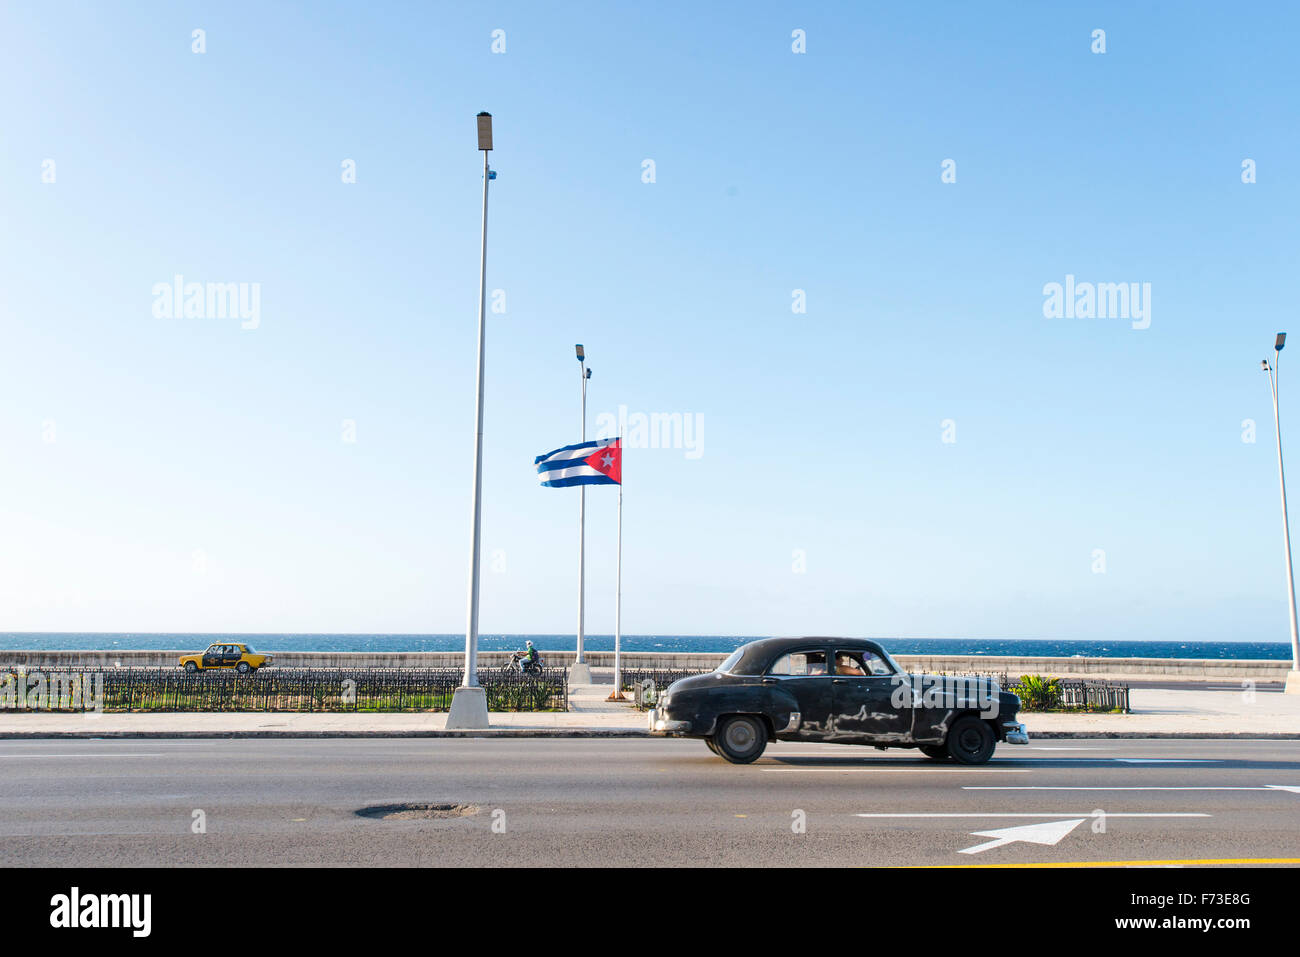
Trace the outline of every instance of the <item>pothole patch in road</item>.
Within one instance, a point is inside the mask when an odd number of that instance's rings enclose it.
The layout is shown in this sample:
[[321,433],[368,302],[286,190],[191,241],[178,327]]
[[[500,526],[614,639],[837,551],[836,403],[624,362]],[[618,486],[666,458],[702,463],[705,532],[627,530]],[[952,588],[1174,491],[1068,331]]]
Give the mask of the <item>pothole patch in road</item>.
[[433,803],[398,803],[365,807],[354,812],[359,816],[375,819],[401,821],[443,819],[465,817],[476,814],[482,809],[478,806],[471,804]]

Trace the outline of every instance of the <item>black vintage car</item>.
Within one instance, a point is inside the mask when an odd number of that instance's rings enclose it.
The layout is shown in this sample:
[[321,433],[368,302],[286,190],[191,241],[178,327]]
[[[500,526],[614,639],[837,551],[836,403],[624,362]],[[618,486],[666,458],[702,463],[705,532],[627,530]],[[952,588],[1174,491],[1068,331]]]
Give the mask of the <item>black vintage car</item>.
[[751,763],[762,754],[769,740],[827,742],[918,749],[932,759],[982,765],[990,759],[998,742],[1028,744],[1027,730],[1016,719],[1021,700],[986,677],[906,674],[878,643],[864,639],[806,637],[761,639],[742,646],[710,673],[677,680],[667,689],[649,715],[651,733],[703,738],[711,750],[731,763]]

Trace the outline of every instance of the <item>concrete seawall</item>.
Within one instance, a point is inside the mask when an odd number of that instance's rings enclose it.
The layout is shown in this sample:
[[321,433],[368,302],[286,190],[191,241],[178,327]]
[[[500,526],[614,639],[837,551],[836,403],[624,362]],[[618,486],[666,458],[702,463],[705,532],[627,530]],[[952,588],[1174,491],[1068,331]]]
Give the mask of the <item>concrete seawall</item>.
[[[897,662],[908,671],[1005,673],[1013,677],[1026,674],[1105,678],[1141,677],[1191,681],[1210,680],[1285,681],[1291,666],[1290,660],[1113,658],[896,655]],[[179,655],[201,649],[188,650],[60,651],[0,650],[0,666],[99,668],[126,667],[176,667]],[[404,667],[409,668],[461,668],[465,659],[461,652],[351,653],[273,652],[274,666],[344,668]],[[720,653],[627,652],[622,655],[623,668],[656,669],[711,670],[727,656]],[[569,666],[576,655],[573,651],[540,651],[547,666]],[[481,651],[479,655],[481,668],[500,667],[509,657],[509,652]],[[614,655],[606,650],[586,653],[591,667],[612,668]]]

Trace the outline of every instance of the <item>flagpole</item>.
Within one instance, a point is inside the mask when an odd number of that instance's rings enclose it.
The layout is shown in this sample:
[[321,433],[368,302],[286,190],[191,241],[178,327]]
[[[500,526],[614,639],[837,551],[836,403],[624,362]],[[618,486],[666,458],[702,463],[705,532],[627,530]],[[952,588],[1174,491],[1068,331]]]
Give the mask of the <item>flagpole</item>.
[[[580,489],[579,580],[579,601],[575,661],[569,672],[568,679],[570,685],[588,685],[592,683],[591,672],[584,655],[585,621],[585,484]],[[586,443],[586,402],[587,382],[592,371],[585,366],[585,351],[580,344],[574,347],[580,364],[581,390],[581,441]]]
[[621,432],[618,443],[620,468],[617,528],[615,635],[614,666],[614,690],[607,700],[619,701],[626,700],[621,692],[621,557],[622,531],[623,493],[622,459]]

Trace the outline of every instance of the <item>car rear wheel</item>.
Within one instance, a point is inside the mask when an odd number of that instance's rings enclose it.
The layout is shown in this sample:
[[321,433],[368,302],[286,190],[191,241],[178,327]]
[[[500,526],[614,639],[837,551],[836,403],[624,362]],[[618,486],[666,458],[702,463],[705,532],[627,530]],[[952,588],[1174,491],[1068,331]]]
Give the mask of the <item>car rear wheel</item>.
[[246,662],[241,662],[237,665],[236,670],[241,674],[248,674],[251,670],[250,665]]
[[194,673],[198,671],[198,665],[193,661],[187,661],[184,666],[184,670],[188,673]]
[[986,763],[991,757],[996,746],[996,738],[988,723],[978,717],[966,716],[956,721],[950,730],[946,743],[948,754],[957,762],[968,765],[977,765]]
[[946,746],[944,745],[922,745],[918,748],[923,754],[932,759],[937,760],[947,760],[950,756]]
[[730,763],[743,764],[751,763],[763,753],[767,742],[766,728],[762,721],[752,716],[740,715],[725,719],[715,733],[712,740],[717,753]]
[[715,755],[720,753],[719,752],[712,738],[705,738],[704,740],[707,746]]

